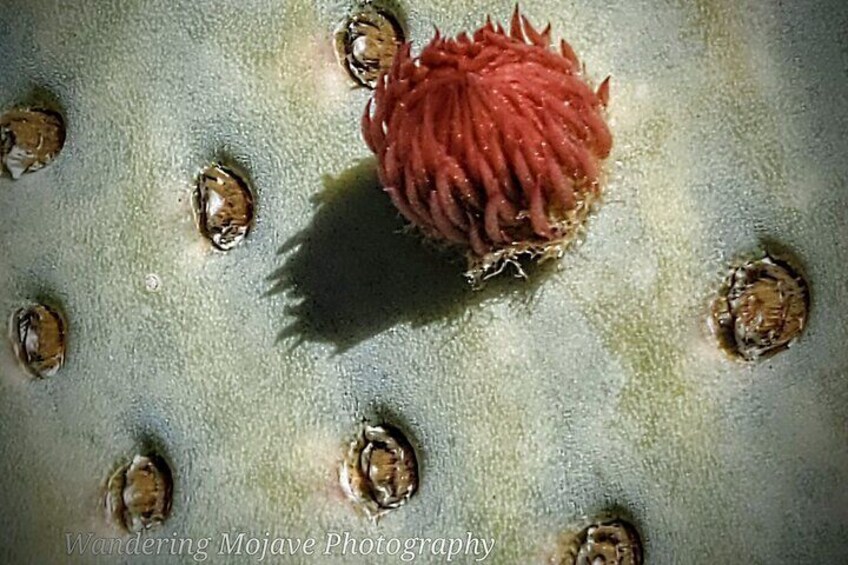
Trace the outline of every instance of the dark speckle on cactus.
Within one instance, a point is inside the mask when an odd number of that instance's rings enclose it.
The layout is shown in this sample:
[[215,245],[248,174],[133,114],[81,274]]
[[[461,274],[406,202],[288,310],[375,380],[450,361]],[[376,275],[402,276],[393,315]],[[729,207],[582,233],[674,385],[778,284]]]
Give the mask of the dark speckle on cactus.
[[643,552],[641,539],[633,525],[626,521],[619,519],[597,521],[576,532],[571,532],[564,536],[560,552],[550,561],[552,565],[643,565]]
[[352,79],[363,86],[374,88],[381,74],[389,70],[399,47],[406,41],[402,24],[390,9],[377,6],[369,2],[358,7],[350,17],[345,20],[336,32],[336,50],[338,58]]
[[777,259],[767,254],[733,267],[719,296],[713,306],[711,322],[722,347],[731,354],[750,361],[773,355],[787,348],[799,337],[806,326],[810,301],[807,283],[803,276],[785,260]]
[[195,196],[197,217],[201,232],[219,251],[226,251],[234,247],[242,241],[248,233],[254,220],[254,204],[253,195],[246,182],[239,174],[228,168],[220,165],[214,165],[205,169],[199,177]]
[[355,505],[369,516],[376,519],[390,511],[399,508],[413,496],[418,488],[419,472],[416,452],[401,431],[391,425],[365,425],[360,436],[353,441],[340,471],[340,478],[343,490]]
[[65,141],[65,126],[63,118],[57,112],[41,109],[20,108],[8,111],[0,117],[0,165],[15,179],[20,178],[22,174],[38,170],[53,161],[62,149]]
[[132,461],[122,466],[109,477],[107,485],[106,502],[107,517],[119,528],[129,532],[137,532],[163,523],[169,516],[172,502],[173,480],[171,469],[162,457],[155,455],[136,455]]
[[29,374],[37,378],[52,376],[62,367],[65,359],[67,324],[62,314],[53,308],[42,304],[35,304],[27,308],[20,309],[13,314],[10,323],[10,337],[15,350],[22,365]]

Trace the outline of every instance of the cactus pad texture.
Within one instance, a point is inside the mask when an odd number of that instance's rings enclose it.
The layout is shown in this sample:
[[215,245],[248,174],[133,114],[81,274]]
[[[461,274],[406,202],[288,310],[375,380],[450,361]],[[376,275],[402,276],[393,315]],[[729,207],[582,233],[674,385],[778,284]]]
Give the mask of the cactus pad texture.
[[[539,30],[552,23],[552,43],[568,39],[594,88],[611,75],[607,122],[616,142],[603,166],[603,201],[578,242],[562,258],[528,270],[526,281],[503,274],[476,291],[464,281],[465,261],[409,232],[379,183],[377,165],[359,126],[372,91],[355,82],[336,54],[337,32],[357,5],[349,0],[5,0],[0,3],[0,113],[38,107],[59,114],[65,137],[51,134],[59,153],[38,170],[20,171],[30,157],[16,152],[20,179],[0,175],[0,313],[14,323],[16,313],[40,304],[60,314],[62,323],[18,323],[0,349],[0,558],[3,563],[188,563],[199,554],[116,555],[68,554],[68,539],[210,539],[208,563],[251,563],[257,556],[218,553],[223,535],[316,539],[315,556],[300,551],[285,563],[401,563],[401,555],[322,554],[328,540],[431,539],[414,563],[446,563],[432,539],[495,539],[486,564],[550,563],[592,553],[567,544],[598,538],[609,556],[624,542],[631,560],[637,531],[647,564],[848,563],[848,354],[848,97],[848,4],[841,1],[797,2],[527,0],[520,9]],[[709,329],[711,306],[735,264],[761,253],[789,257],[810,291],[802,331],[771,357],[749,361],[728,356]],[[488,0],[419,0],[380,4],[398,15],[414,56],[439,30],[445,38],[510,19],[515,4]],[[370,81],[372,51],[351,49],[346,58]],[[196,192],[205,184],[206,234],[198,227]],[[42,369],[40,379],[21,367],[22,350]],[[610,516],[611,524],[571,535],[599,516]],[[226,172],[227,186],[202,175],[209,167]],[[746,295],[781,296],[778,282]],[[108,519],[106,492],[113,510],[130,534]],[[340,482],[341,469],[353,469],[347,491]],[[476,557],[463,553],[451,562],[472,563]]]

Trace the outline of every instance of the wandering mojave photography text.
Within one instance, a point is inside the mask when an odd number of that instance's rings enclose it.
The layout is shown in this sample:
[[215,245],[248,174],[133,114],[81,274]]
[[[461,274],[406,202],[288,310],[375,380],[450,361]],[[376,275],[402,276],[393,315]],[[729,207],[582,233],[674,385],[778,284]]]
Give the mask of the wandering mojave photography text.
[[463,536],[397,538],[381,536],[375,537],[356,537],[347,532],[328,532],[320,536],[300,538],[276,537],[267,532],[258,536],[252,533],[240,532],[226,532],[207,537],[180,537],[175,533],[170,537],[146,537],[140,532],[130,537],[98,537],[93,533],[65,533],[67,555],[100,555],[107,556],[130,555],[172,555],[191,556],[196,562],[204,562],[211,556],[229,555],[240,556],[260,562],[268,558],[282,556],[316,556],[351,555],[392,557],[404,562],[412,562],[421,557],[436,557],[446,562],[457,560],[483,562],[491,556],[495,545],[495,539],[475,536],[472,532],[465,532]]

